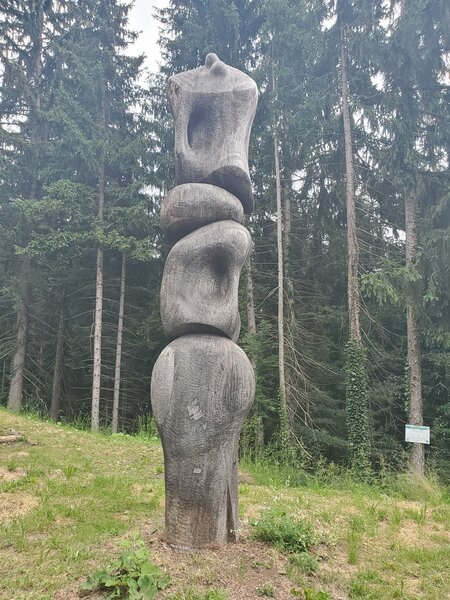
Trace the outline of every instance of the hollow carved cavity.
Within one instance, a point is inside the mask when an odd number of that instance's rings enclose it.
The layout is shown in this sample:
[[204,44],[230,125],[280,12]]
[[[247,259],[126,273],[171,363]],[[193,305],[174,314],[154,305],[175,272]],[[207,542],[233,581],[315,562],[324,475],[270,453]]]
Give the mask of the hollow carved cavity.
[[214,55],[208,55],[205,66],[173,76],[169,80],[169,100],[175,123],[175,166],[177,184],[206,182],[221,187],[237,196],[242,203],[246,213],[252,212],[253,199],[248,167],[248,148],[250,132],[257,104],[257,88],[253,80],[243,73],[223,63]]

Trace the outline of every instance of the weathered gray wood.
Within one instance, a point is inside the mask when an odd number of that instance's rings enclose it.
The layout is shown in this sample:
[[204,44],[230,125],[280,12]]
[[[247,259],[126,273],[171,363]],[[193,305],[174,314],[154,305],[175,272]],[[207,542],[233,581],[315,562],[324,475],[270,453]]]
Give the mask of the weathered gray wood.
[[166,335],[174,339],[162,352],[153,369],[151,390],[152,406],[164,449],[166,493],[166,540],[180,550],[217,546],[237,538],[238,524],[237,451],[240,430],[253,401],[255,385],[252,365],[244,353],[234,342],[239,335],[238,288],[240,272],[250,253],[252,245],[249,233],[240,223],[244,212],[251,212],[253,204],[247,157],[250,131],[256,108],[257,94],[256,85],[249,77],[221,62],[215,54],[209,54],[203,67],[172,77],[169,83],[169,98],[175,124],[176,177],[178,186],[165,197],[161,212],[161,225],[176,243],[167,257],[161,290],[161,316]]
[[240,272],[251,251],[252,245],[250,234],[243,226],[233,221],[220,221],[198,229],[180,240],[172,249],[166,261],[161,289],[161,315],[163,327],[169,339],[192,332],[208,332],[221,333],[234,340],[238,339],[240,328],[240,319],[238,307],[238,292]]
[[237,448],[239,433],[253,400],[255,384],[252,366],[244,352],[233,341],[221,336],[196,334],[183,336],[173,341],[163,350],[153,369],[151,392],[153,411],[164,448],[166,493],[166,539],[171,545],[184,549],[209,547],[222,544],[237,537],[238,525],[237,490]]
[[232,220],[242,224],[244,217],[242,203],[234,196],[222,188],[207,184],[190,183],[177,186],[167,193],[162,203],[160,214],[161,227],[165,230],[170,240],[176,241],[196,229],[216,221]]
[[255,82],[245,74],[221,62],[215,54],[208,54],[203,67],[172,76],[169,80],[169,100],[175,124],[175,157],[176,179],[178,184],[193,182],[208,183],[224,188],[240,199],[247,214],[253,210],[253,199],[248,166],[248,149],[250,132],[257,105],[257,88]]

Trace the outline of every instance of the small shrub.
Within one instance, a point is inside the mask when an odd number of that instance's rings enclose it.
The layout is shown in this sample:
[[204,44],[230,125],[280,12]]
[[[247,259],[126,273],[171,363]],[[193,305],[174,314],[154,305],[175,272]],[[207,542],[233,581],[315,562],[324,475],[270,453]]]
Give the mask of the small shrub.
[[299,553],[291,555],[289,559],[288,572],[289,576],[295,575],[299,572],[306,575],[310,575],[317,571],[318,567],[318,561],[313,555],[306,551],[306,552]]
[[167,587],[169,583],[169,576],[150,561],[149,553],[142,540],[136,539],[130,542],[124,542],[120,544],[123,549],[116,562],[104,569],[95,572],[88,577],[86,582],[80,586],[80,591],[92,591],[96,590],[108,593],[107,598],[126,598],[130,600],[153,600],[159,591]]
[[268,583],[267,583],[257,589],[257,592],[258,596],[264,597],[275,598],[275,590],[272,584]]
[[308,523],[296,521],[284,511],[275,509],[271,509],[264,513],[260,520],[252,523],[253,533],[254,538],[274,546],[279,550],[290,553],[305,552],[313,544],[313,534],[311,525]]

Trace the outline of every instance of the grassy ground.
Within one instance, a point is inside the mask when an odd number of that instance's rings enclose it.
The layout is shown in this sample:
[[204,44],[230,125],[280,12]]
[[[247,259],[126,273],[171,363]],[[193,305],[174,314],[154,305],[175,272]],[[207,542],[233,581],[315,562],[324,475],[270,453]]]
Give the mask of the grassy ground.
[[[150,549],[154,562],[169,573],[172,585],[158,597],[182,600],[240,600],[270,597],[285,599],[298,597],[308,600],[381,599],[402,598],[406,599],[443,600],[450,597],[450,496],[436,484],[399,478],[385,487],[356,485],[346,478],[328,477],[326,471],[313,478],[292,470],[281,470],[263,465],[244,465],[240,483],[241,541],[220,550],[178,555],[165,545],[163,537],[163,470],[160,443],[127,436],[94,434],[10,414],[0,408],[0,431],[11,428],[24,434],[24,441],[0,445],[0,599],[78,599],[78,585],[94,570],[105,566],[118,555],[120,541],[138,534]],[[284,519],[286,523],[300,522],[307,525],[312,544],[307,552],[288,554],[253,538],[256,522],[269,519],[273,513]]]

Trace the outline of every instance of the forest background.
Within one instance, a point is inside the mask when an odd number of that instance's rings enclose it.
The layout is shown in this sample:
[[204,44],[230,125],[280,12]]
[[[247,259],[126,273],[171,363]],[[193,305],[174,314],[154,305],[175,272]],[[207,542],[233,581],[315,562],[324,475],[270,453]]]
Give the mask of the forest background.
[[167,78],[174,73],[201,66],[208,51],[254,78],[261,93],[249,151],[257,209],[247,221],[256,249],[241,279],[242,328],[240,342],[254,363],[257,381],[256,402],[241,439],[241,450],[249,459],[262,454],[311,468],[323,460],[352,465],[359,474],[403,469],[409,460],[419,474],[424,468],[423,445],[411,451],[403,442],[406,422],[431,425],[431,444],[426,454],[429,467],[450,478],[450,361],[449,258],[450,254],[449,101],[450,6],[443,0],[360,1],[252,0],[204,0],[171,2],[159,11],[161,64],[157,74],[142,75],[143,58],[131,57],[127,50],[136,37],[127,24],[131,4],[114,0],[8,0],[0,5],[0,402],[13,410],[31,410],[59,420],[131,432],[150,424],[149,382],[153,364],[165,344],[159,316],[159,289],[165,257],[170,249],[158,225],[160,201],[174,184],[173,133],[166,95]]

